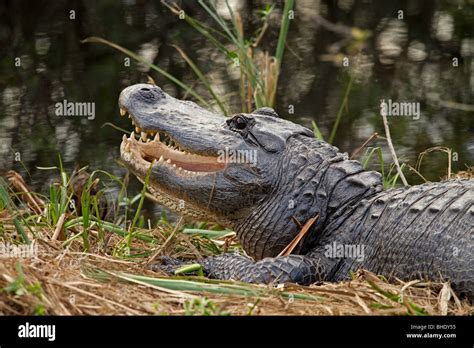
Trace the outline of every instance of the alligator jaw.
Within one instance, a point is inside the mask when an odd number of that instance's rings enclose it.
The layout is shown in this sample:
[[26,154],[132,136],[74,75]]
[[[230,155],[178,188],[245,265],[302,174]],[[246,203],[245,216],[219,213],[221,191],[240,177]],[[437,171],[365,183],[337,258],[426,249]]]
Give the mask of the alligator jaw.
[[[218,161],[217,157],[194,154],[184,151],[171,137],[159,132],[141,132],[138,140],[133,130],[130,136],[123,135],[120,150],[122,160],[141,182],[145,182],[146,173],[152,168],[153,174],[150,178],[147,187],[159,203],[177,212],[199,219],[213,221],[218,221],[217,217],[199,206],[181,198],[176,192],[166,190],[160,182],[178,182],[182,184],[200,181],[206,182],[215,180],[214,176],[225,169],[226,164]],[[120,107],[120,115],[125,116],[128,112]],[[224,224],[231,225],[228,221],[220,219]]]
[[[210,156],[205,156],[184,151],[177,141],[167,134],[156,130],[142,131],[139,127],[135,127],[139,137],[137,141],[134,130],[128,139],[124,134],[121,145],[121,153],[122,157],[125,161],[133,166],[140,168],[149,167],[151,162],[158,166],[166,166],[172,169],[179,175],[199,175],[221,171],[225,170],[225,163],[218,161],[218,157]],[[120,112],[121,116],[125,116],[128,111],[124,108],[120,108]],[[134,125],[134,120],[133,115],[128,116]]]

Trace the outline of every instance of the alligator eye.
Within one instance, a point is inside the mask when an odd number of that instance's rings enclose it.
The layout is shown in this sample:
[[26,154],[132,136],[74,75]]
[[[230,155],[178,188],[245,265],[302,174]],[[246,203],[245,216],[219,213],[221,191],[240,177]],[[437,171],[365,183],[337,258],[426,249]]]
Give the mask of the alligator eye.
[[238,130],[242,130],[246,128],[247,124],[246,120],[242,119],[244,118],[239,117],[236,121],[235,128],[240,129]]
[[246,116],[248,115],[238,114],[233,117],[232,118],[227,120],[226,122],[230,129],[236,131],[240,133],[245,133],[249,127],[250,128],[255,122],[255,120],[251,117]]

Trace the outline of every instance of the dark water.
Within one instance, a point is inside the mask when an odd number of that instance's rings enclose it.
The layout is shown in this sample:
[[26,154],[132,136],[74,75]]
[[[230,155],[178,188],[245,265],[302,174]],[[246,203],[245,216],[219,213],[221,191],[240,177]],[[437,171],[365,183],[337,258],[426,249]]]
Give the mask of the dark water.
[[[126,172],[115,162],[122,133],[103,124],[109,122],[129,130],[129,122],[119,117],[117,99],[121,90],[128,85],[146,81],[148,73],[170,94],[183,98],[183,92],[163,77],[132,61],[130,67],[124,66],[124,55],[108,47],[96,44],[81,44],[81,40],[89,36],[103,37],[152,59],[154,63],[205,94],[204,90],[172,45],[180,45],[210,78],[221,95],[227,95],[234,112],[239,112],[238,81],[228,62],[201,36],[157,1],[10,1],[0,0],[0,171],[14,169],[32,176],[27,179],[36,189],[44,190],[56,172],[37,169],[57,165],[59,153],[67,168],[89,165],[91,169],[103,169],[120,176]],[[298,0],[290,29],[278,92],[276,108],[280,115],[310,127],[313,120],[317,122],[324,136],[328,137],[350,79],[353,83],[334,143],[344,151],[352,152],[374,132],[383,133],[380,105],[381,99],[419,103],[421,116],[389,118],[394,143],[399,157],[413,165],[419,153],[433,146],[447,146],[457,153],[457,161],[453,162],[453,172],[474,164],[474,5],[468,1],[371,1],[367,0],[311,1]],[[55,103],[65,101],[95,103],[95,118],[55,116]],[[267,2],[262,1],[232,2],[237,3],[247,33],[258,28],[257,13]],[[435,181],[446,174],[447,162],[445,154],[431,154],[424,161],[422,175]],[[318,15],[340,25],[370,30],[373,34],[364,42],[357,42],[321,24]],[[275,52],[282,3],[278,2],[261,47]],[[181,3],[188,13],[212,25],[212,21],[193,0]],[[383,146],[386,159],[390,159],[383,139],[373,144]],[[343,57],[349,57],[349,67],[343,67]],[[411,183],[420,182],[417,177],[408,174]],[[21,66],[15,67],[16,58],[20,58]],[[71,10],[75,11],[75,19],[70,19]],[[403,11],[403,21],[396,18]],[[458,65],[453,67],[453,58],[457,59]]]

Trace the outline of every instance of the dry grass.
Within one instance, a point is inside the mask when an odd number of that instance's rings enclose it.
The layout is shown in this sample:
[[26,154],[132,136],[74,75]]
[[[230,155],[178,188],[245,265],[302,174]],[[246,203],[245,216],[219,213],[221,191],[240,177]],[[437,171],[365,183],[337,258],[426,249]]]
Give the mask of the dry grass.
[[[360,271],[351,282],[327,283],[307,287],[289,284],[278,288],[260,285],[243,285],[246,289],[258,291],[258,295],[247,296],[202,292],[172,290],[140,281],[127,281],[123,279],[125,274],[170,279],[164,275],[150,271],[143,267],[144,261],[128,261],[101,253],[86,253],[77,251],[79,243],[70,245],[69,249],[63,249],[61,242],[44,237],[37,240],[38,252],[35,258],[5,258],[0,265],[0,313],[7,315],[28,315],[35,314],[58,315],[178,315],[188,314],[277,315],[405,315],[409,314],[448,315],[468,315],[473,313],[473,307],[455,298],[447,284],[414,282],[406,283],[400,281],[388,283],[368,272]],[[214,282],[210,283],[227,286],[230,282]],[[200,278],[192,278],[206,284],[210,284]],[[189,277],[180,279],[189,281]]]
[[[467,180],[474,180],[474,166],[469,166],[471,167],[466,166],[466,170],[460,171],[457,172],[452,175],[452,179]],[[442,179],[449,179],[446,177]]]

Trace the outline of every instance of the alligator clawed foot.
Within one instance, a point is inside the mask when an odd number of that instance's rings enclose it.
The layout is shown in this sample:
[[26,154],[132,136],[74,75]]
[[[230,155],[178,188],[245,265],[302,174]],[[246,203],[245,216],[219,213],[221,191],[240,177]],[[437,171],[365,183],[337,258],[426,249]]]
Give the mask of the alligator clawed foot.
[[167,273],[171,275],[174,275],[176,270],[185,265],[185,262],[179,259],[167,256],[161,256],[157,258],[157,261],[149,265],[148,268],[155,272],[157,271],[161,271]]
[[[158,261],[149,265],[148,268],[154,271],[159,271],[164,272],[170,275],[176,275],[178,270],[182,270],[178,273],[189,275],[202,275],[202,267],[198,264],[194,263],[191,261],[185,261],[175,258],[167,256],[162,256],[158,258]],[[185,266],[190,266],[190,268]]]

